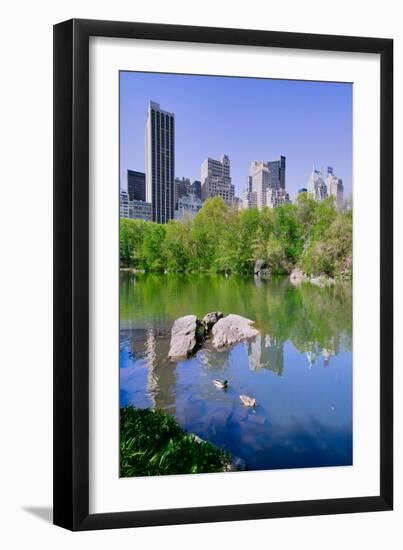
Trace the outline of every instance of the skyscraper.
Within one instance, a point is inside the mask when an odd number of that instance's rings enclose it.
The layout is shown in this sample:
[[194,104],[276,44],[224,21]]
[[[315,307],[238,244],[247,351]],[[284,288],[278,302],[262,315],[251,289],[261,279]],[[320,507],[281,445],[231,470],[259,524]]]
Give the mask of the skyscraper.
[[336,205],[338,209],[342,209],[343,202],[344,188],[342,179],[338,178],[334,173],[333,167],[328,167],[327,172],[326,184],[327,188],[327,196],[335,196]]
[[184,177],[180,178],[176,177],[178,178],[175,178],[175,208],[177,208],[178,200],[182,197],[189,195],[191,191],[191,187],[192,185],[189,179]]
[[282,155],[278,160],[272,161],[253,161],[250,166],[249,185],[251,192],[255,195],[256,205],[260,210],[266,206],[273,207],[279,204],[284,204],[290,202],[289,195],[285,189],[285,180],[286,158]]
[[166,223],[174,217],[175,195],[175,184],[174,180],[175,166],[175,119],[174,114],[165,111],[161,109],[159,104],[150,100],[148,108],[145,136],[146,193],[146,201],[152,203],[152,220],[158,223]]
[[270,183],[269,187],[272,189],[285,189],[285,179],[286,179],[285,175],[286,171],[286,157],[280,156],[277,160],[273,161],[268,161],[268,166],[270,173],[269,179]]
[[146,200],[145,181],[145,173],[132,170],[127,170],[127,189],[130,201],[135,200],[144,201]]
[[227,204],[232,205],[234,197],[235,187],[231,184],[230,169],[230,158],[226,155],[221,155],[220,160],[216,160],[211,158],[206,159],[202,164],[201,169],[202,195],[202,200],[205,200],[210,197],[219,196],[225,200]]
[[192,184],[192,190],[193,194],[201,200],[202,199],[201,186],[201,181],[197,180],[194,180]]
[[327,197],[327,187],[325,182],[322,176],[321,170],[317,170],[314,165],[311,173],[309,177],[307,186],[308,192],[316,201],[321,201]]

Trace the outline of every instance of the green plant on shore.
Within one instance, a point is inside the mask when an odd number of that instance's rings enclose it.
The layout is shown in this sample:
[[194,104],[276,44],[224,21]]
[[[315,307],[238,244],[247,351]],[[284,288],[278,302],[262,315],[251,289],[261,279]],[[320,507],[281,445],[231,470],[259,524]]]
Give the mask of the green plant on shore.
[[131,267],[147,271],[198,272],[252,273],[255,260],[266,260],[274,274],[288,273],[295,267],[303,269],[306,274],[350,277],[352,270],[352,210],[340,212],[336,209],[334,198],[330,197],[319,203],[315,201],[306,193],[301,193],[294,204],[279,205],[272,209],[266,208],[260,211],[256,207],[239,211],[227,206],[222,198],[214,197],[205,201],[202,208],[193,219],[171,220],[165,225],[139,220],[120,219],[120,259],[122,267]]
[[191,434],[187,434],[179,425],[173,417],[163,412],[147,409],[138,409],[130,405],[120,409],[120,477],[147,476],[198,473],[222,472],[231,461],[230,455],[207,442],[199,441]]

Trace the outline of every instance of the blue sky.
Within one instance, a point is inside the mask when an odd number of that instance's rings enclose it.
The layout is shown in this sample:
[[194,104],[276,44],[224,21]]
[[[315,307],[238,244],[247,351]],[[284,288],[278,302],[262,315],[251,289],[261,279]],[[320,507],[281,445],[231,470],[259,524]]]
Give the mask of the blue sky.
[[120,175],[122,188],[126,188],[127,169],[144,171],[144,133],[148,100],[159,102],[162,109],[175,113],[176,125],[175,176],[200,180],[200,166],[206,157],[219,158],[222,153],[228,154],[231,162],[231,175],[238,197],[245,187],[251,160],[273,160],[282,155],[286,156],[286,187],[293,200],[299,188],[305,187],[313,164],[325,171],[328,165],[333,166],[336,174],[343,179],[346,197],[352,191],[352,84],[210,76],[179,75],[155,73],[120,72]]

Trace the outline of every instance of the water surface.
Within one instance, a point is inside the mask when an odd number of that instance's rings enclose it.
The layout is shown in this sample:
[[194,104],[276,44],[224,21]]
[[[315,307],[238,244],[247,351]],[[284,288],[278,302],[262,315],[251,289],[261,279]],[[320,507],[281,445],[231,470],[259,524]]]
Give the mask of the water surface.
[[[161,275],[121,272],[120,289],[121,324],[120,329],[120,404],[161,409],[175,416],[183,428],[245,460],[249,470],[348,465],[352,464],[352,291],[350,284],[337,284],[323,289],[307,283],[295,288],[286,277],[264,282],[253,277],[206,275]],[[256,339],[238,344],[229,350],[217,352],[208,344],[190,359],[172,363],[167,358],[172,324],[177,317],[194,313],[201,319],[205,313],[216,310],[243,315],[255,321],[260,334]],[[246,394],[257,399],[256,410],[244,407],[239,400],[239,394]],[[229,390],[217,390],[212,382],[214,378],[229,379]]]

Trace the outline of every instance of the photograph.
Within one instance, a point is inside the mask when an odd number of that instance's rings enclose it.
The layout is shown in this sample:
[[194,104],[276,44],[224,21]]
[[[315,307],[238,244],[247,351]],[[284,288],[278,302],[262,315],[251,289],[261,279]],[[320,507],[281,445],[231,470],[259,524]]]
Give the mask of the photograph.
[[344,467],[353,466],[352,234],[353,212],[352,151],[353,83],[124,71],[119,72],[120,331],[120,477],[172,475],[299,468]]

